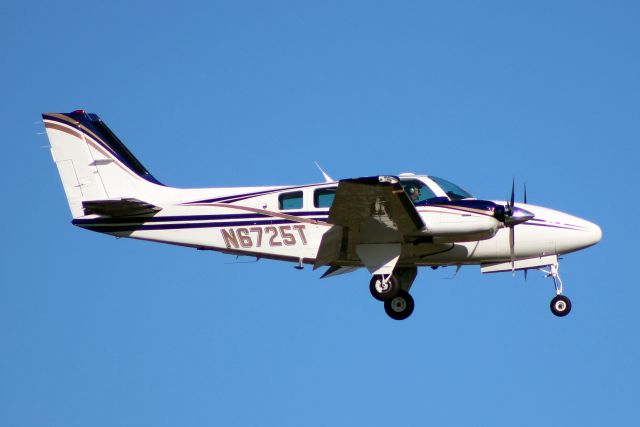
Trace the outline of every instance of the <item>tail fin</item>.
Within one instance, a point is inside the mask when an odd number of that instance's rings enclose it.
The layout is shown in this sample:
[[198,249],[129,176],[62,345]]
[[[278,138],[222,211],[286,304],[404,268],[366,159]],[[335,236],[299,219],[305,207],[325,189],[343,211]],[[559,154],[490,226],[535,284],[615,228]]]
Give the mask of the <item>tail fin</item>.
[[87,113],[83,110],[77,110],[71,113],[43,113],[43,119],[51,146],[52,155],[59,172],[73,217],[77,218],[88,214],[82,202],[102,200],[115,200],[129,198],[143,199],[162,186],[131,153],[97,115]]

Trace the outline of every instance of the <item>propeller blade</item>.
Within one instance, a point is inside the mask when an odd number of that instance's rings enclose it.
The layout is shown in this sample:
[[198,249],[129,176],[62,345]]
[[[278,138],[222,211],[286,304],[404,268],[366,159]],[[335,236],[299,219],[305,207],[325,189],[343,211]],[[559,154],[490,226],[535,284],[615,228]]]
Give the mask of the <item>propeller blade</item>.
[[526,182],[524,185],[524,202],[525,204],[529,203],[527,201],[527,195]]
[[528,271],[528,269],[525,269],[524,271],[524,275],[525,281],[527,281]]
[[512,188],[511,193],[509,206],[510,208],[509,210],[511,211],[514,206],[515,198],[515,178],[513,178],[512,181]]

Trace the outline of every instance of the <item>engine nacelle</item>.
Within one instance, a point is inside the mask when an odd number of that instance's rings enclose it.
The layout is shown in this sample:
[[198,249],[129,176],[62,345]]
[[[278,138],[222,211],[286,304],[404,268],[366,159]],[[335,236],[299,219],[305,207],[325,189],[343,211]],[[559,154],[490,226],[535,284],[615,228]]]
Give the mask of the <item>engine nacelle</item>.
[[497,231],[502,225],[499,221],[492,217],[482,215],[463,213],[458,213],[442,212],[444,213],[431,214],[426,222],[426,227],[423,231],[424,235],[432,237],[434,243],[461,242],[483,240],[491,238],[497,233]]

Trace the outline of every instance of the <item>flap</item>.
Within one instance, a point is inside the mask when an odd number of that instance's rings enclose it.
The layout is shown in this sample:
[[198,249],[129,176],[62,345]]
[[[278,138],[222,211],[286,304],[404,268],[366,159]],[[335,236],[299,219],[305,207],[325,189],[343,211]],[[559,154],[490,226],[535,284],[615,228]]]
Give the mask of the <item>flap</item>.
[[394,268],[401,254],[401,243],[392,243],[390,244],[358,244],[356,247],[356,253],[362,261],[371,274],[381,274],[388,275],[392,274]]
[[332,226],[323,236],[319,248],[314,265],[314,270],[325,265],[329,265],[338,259],[346,257],[346,245],[345,239],[348,234],[348,230],[344,231],[342,226]]

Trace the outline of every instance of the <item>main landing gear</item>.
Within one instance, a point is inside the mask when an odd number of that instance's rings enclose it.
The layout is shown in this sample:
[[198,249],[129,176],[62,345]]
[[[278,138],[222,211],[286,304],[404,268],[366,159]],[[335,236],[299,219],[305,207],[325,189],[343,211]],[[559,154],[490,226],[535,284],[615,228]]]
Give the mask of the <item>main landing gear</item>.
[[408,292],[417,274],[417,267],[396,269],[391,275],[374,275],[370,282],[370,291],[373,297],[378,300],[384,302],[384,309],[388,316],[395,320],[403,320],[409,317],[412,313],[414,309],[414,302],[413,298]]
[[384,301],[384,309],[388,316],[395,320],[403,320],[409,317],[412,313],[414,309],[414,301],[412,296],[407,291],[400,290],[397,295],[390,299]]
[[398,280],[395,276],[391,275],[374,275],[371,280],[369,288],[372,296],[379,301],[384,301],[388,299],[393,298],[401,289]]
[[556,295],[550,302],[550,308],[553,314],[559,317],[563,317],[569,314],[572,307],[570,299],[563,294],[563,284],[559,274],[559,263],[551,265],[549,270],[540,270],[545,273],[546,277],[551,277],[554,283]]

